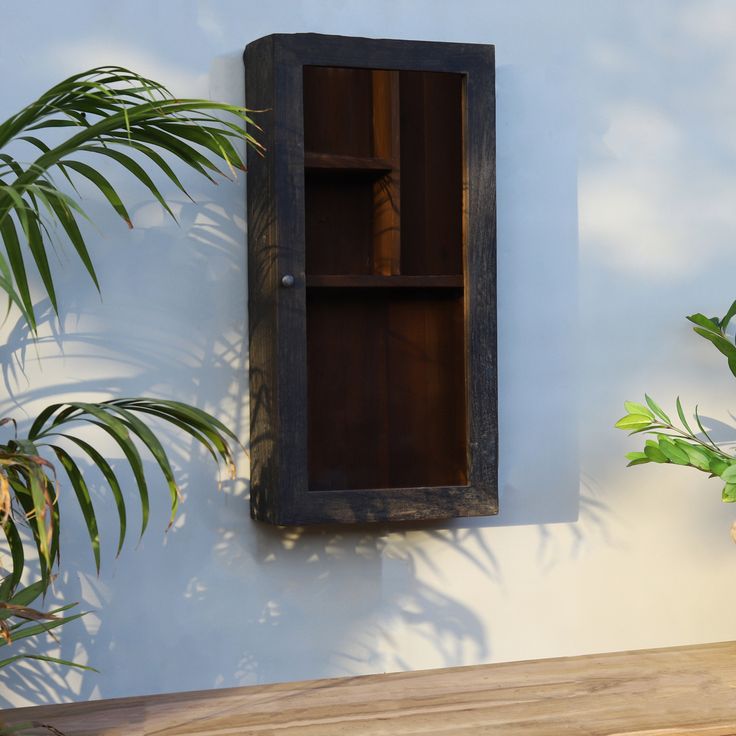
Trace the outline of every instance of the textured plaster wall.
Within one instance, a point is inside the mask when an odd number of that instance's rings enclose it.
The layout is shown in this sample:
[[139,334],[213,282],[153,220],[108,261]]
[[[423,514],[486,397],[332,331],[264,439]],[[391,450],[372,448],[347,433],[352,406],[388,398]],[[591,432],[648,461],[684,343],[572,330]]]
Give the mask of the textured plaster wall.
[[[68,73],[99,64],[123,64],[165,82],[179,95],[243,101],[241,51],[248,41],[270,32],[314,32],[497,44],[501,513],[497,518],[426,525],[280,531],[250,522],[247,504],[248,458],[241,458],[239,480],[217,491],[209,458],[174,434],[168,441],[185,487],[186,502],[173,529],[166,534],[166,491],[160,483],[149,534],[114,560],[114,516],[100,483],[92,479],[105,534],[103,573],[97,578],[74,503],[64,503],[63,559],[55,597],[94,611],[47,649],[93,664],[102,674],[21,669],[0,684],[0,703],[6,706],[574,654],[734,639],[736,549],[727,535],[736,510],[720,503],[718,485],[691,471],[649,466],[626,471],[622,455],[635,444],[611,428],[627,399],[650,391],[668,408],[677,394],[715,421],[730,422],[736,402],[724,360],[690,332],[683,316],[691,312],[722,313],[733,298],[736,255],[736,4],[723,0],[651,2],[351,0],[85,1],[14,3],[2,0],[0,119],[5,117]],[[53,399],[147,394],[187,400],[212,411],[248,437],[244,181],[215,188],[191,177],[186,184],[201,206],[194,207],[161,182],[182,226],[172,224],[141,188],[123,182],[136,228],[130,233],[90,189],[82,189],[87,209],[100,228],[90,230],[102,284],[102,302],[66,247],[59,246],[61,321],[45,321],[37,344],[13,318],[2,327],[0,409],[20,420]]]

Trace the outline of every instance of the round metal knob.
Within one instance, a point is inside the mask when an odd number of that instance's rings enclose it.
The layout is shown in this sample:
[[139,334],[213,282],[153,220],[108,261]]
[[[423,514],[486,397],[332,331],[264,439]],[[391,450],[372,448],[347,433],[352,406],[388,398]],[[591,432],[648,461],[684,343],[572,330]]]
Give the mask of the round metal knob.
[[281,279],[281,283],[284,288],[289,288],[293,287],[295,283],[295,277],[291,274],[284,274]]

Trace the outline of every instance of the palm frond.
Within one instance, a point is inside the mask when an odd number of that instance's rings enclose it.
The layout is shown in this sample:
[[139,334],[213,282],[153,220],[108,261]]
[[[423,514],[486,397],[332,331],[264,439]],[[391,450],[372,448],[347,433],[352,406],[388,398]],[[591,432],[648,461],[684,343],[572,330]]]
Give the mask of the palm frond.
[[[122,548],[127,530],[127,507],[117,470],[89,443],[73,434],[73,426],[92,425],[113,439],[120,449],[134,477],[141,508],[141,535],[145,532],[149,519],[150,505],[148,481],[140,448],[155,461],[169,490],[170,506],[169,527],[173,522],[180,500],[180,491],[166,450],[154,432],[141,417],[157,417],[193,437],[234,478],[234,463],[230,445],[238,442],[236,435],[221,422],[206,412],[176,401],[135,398],[96,403],[78,402],[52,404],[40,413],[30,428],[27,438],[11,440],[7,445],[0,445],[0,490],[3,494],[5,513],[0,521],[12,559],[12,573],[6,578],[7,594],[18,584],[24,563],[22,540],[17,527],[18,523],[28,523],[42,564],[42,578],[49,583],[54,561],[59,556],[56,466],[41,456],[44,449],[50,450],[65,473],[82,512],[97,570],[101,567],[99,530],[94,506],[84,472],[70,452],[57,442],[61,438],[76,446],[101,474],[112,494],[118,513],[118,554]],[[14,505],[20,509],[20,519],[10,511]]]
[[[17,305],[35,333],[36,321],[29,283],[29,266],[34,265],[55,311],[57,307],[53,276],[47,253],[49,239],[44,217],[61,227],[98,290],[99,284],[78,220],[85,217],[77,199],[57,187],[50,172],[58,169],[72,187],[81,179],[91,182],[120,217],[132,228],[131,217],[116,187],[94,167],[78,159],[79,152],[105,157],[140,182],[173,218],[173,212],[147,170],[124,150],[138,153],[186,194],[179,178],[161,154],[166,154],[210,180],[246,169],[243,157],[235,144],[242,141],[261,151],[261,146],[250,132],[259,129],[245,108],[206,100],[174,98],[164,86],[126,69],[110,65],[77,74],[55,86],[0,125],[0,150],[15,140],[29,144],[38,154],[34,161],[23,164],[9,154],[0,152],[0,236],[5,253],[0,253],[0,288],[8,294],[9,306]],[[69,137],[53,147],[33,133],[50,129],[68,129]]]
[[40,660],[86,670],[97,671],[90,667],[75,662],[46,655],[25,652],[12,654],[6,657],[2,657],[3,649],[22,640],[37,639],[46,635],[55,638],[54,630],[86,615],[86,612],[64,615],[77,606],[77,603],[71,603],[46,612],[31,607],[31,604],[43,595],[47,587],[45,580],[39,580],[15,592],[6,600],[0,596],[0,669],[22,660]]
[[14,501],[20,508],[22,521],[29,525],[38,553],[43,578],[49,582],[54,559],[58,554],[58,526],[57,489],[55,471],[51,463],[39,455],[36,446],[26,441],[15,439],[0,447],[0,491],[3,509],[0,522],[12,560],[11,572],[0,587],[0,594],[7,582],[9,589],[4,596],[0,595],[0,600],[7,600],[7,594],[19,584],[24,558],[23,544],[18,529],[18,522],[13,513]]

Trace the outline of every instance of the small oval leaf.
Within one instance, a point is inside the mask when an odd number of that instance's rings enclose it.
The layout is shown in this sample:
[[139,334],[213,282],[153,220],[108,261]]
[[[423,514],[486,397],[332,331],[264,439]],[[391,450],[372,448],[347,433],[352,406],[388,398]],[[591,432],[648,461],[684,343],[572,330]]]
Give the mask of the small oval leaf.
[[694,435],[689,425],[685,416],[679,396],[678,396],[676,400],[676,407],[679,418],[687,432]]
[[688,456],[690,464],[700,470],[708,472],[710,471],[710,457],[702,450],[700,448],[694,447],[683,441],[679,441],[675,444],[681,449],[685,451]]
[[648,408],[641,404],[636,402],[626,401],[624,402],[625,410],[630,414],[634,414],[638,415],[649,416],[653,421],[654,415]]
[[630,414],[625,416],[615,423],[615,427],[624,430],[635,430],[645,428],[651,425],[652,421],[649,416],[638,414]]
[[647,458],[654,462],[661,463],[666,463],[670,461],[668,459],[656,443],[651,444],[647,443],[647,445],[644,450],[644,452]]
[[728,484],[736,484],[736,464],[732,464],[727,467],[719,476]]
[[660,418],[669,425],[673,424],[670,419],[664,412],[658,404],[649,396],[645,393],[645,399],[647,404],[653,413]]
[[722,501],[727,503],[731,503],[736,502],[736,484],[731,483],[727,483],[724,488],[722,492]]
[[670,440],[663,438],[659,442],[659,447],[663,454],[672,462],[679,465],[689,465],[689,460],[688,455],[685,451],[678,447]]
[[697,313],[686,317],[688,320],[697,325],[711,332],[718,334],[720,333],[720,327],[716,319],[709,318],[700,313]]

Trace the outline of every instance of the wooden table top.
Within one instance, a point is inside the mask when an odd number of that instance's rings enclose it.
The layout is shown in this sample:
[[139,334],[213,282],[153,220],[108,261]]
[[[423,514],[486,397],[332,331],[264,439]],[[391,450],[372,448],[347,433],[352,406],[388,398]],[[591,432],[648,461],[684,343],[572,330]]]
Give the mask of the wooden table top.
[[1,714],[6,724],[33,721],[51,724],[68,736],[172,736],[176,735],[219,736],[466,736],[472,735],[518,736],[736,736],[736,642],[413,672],[311,681],[6,710]]

